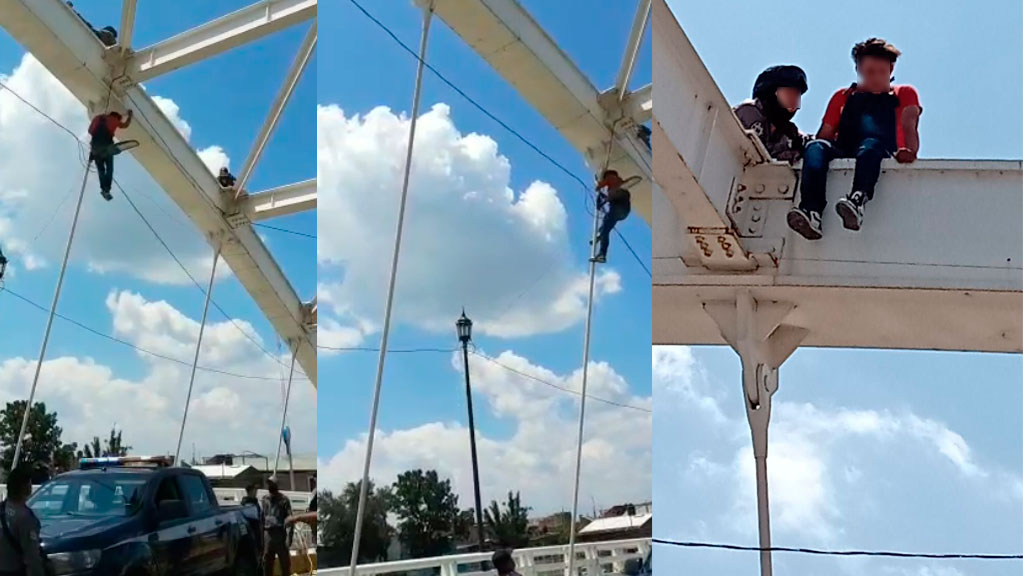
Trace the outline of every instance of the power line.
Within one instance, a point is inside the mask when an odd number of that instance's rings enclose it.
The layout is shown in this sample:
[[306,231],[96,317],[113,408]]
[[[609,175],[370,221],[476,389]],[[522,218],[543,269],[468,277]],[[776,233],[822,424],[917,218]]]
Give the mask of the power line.
[[[590,187],[583,180],[562,164],[546,153],[519,132],[503,121],[470,96],[429,63],[424,60],[423,65],[445,84],[476,108],[550,163],[582,186],[585,191],[585,198],[589,197]],[[407,52],[419,61],[419,54],[402,41],[392,30],[371,14],[356,0],[349,0],[352,4]],[[624,236],[616,229],[616,234],[627,248],[639,265],[644,269],[648,276],[652,276],[650,270],[642,261]]]
[[[393,349],[387,349],[387,353],[449,353],[458,351],[458,348],[442,349],[444,348],[423,348]],[[332,351],[359,352],[379,352],[381,348],[367,347],[341,347],[322,345],[317,345],[317,348]]]
[[[581,392],[561,386],[519,370],[503,363],[496,359],[474,350],[471,353],[511,372],[528,379],[561,391],[581,397]],[[586,398],[610,405],[623,408],[630,409],[650,414],[651,410],[641,407],[614,401],[588,394]]]
[[[135,344],[112,335],[95,329],[79,321],[56,312],[55,316],[88,332],[105,339],[131,348],[139,352],[158,358],[185,366],[192,366],[191,362],[169,356],[143,348]],[[198,370],[245,379],[277,381],[279,378],[236,373],[224,370],[198,365]],[[8,288],[4,287],[0,289],[0,294],[6,293],[43,312],[48,312],[48,308]]]
[[929,559],[961,559],[984,560],[1017,560],[1024,559],[1024,555],[1016,554],[971,554],[949,553],[918,553],[883,551],[843,550],[825,550],[806,548],[780,547],[760,548],[759,547],[699,542],[677,541],[657,538],[653,538],[653,543],[688,548],[701,548],[740,551],[760,552],[764,551],[796,553],[808,555],[831,556],[860,556]]
[[298,236],[313,239],[317,239],[316,235],[278,227],[260,223],[252,223],[253,226],[261,228],[294,235]]

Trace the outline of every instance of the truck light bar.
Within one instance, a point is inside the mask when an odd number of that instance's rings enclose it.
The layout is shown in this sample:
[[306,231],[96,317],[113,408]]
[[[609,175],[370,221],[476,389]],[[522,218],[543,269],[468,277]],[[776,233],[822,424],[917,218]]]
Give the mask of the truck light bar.
[[173,459],[168,456],[130,456],[126,457],[114,457],[84,458],[80,459],[80,469],[89,469],[113,467],[170,467],[173,463]]

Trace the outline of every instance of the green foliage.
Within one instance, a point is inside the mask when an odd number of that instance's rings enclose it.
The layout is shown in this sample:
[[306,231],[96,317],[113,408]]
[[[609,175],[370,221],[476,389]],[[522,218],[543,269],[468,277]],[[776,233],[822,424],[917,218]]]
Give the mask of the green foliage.
[[[339,566],[348,565],[352,548],[355,522],[361,483],[348,483],[340,495],[336,496],[330,491],[321,491],[318,498],[321,545],[318,549],[319,560],[323,566]],[[387,524],[387,518],[390,495],[388,488],[375,488],[372,482],[368,485],[367,505],[360,544],[359,563],[370,563],[386,560],[394,530]]]
[[[48,467],[52,470],[59,471],[74,468],[74,456],[78,445],[62,443],[62,429],[57,424],[57,413],[47,413],[45,403],[40,402],[34,404],[29,414],[28,426],[26,430],[26,438],[23,443],[21,461],[40,467]],[[12,464],[18,437],[27,402],[21,400],[7,403],[0,415],[0,468],[8,472]]]
[[520,494],[509,492],[503,509],[497,501],[492,501],[489,507],[484,512],[484,520],[491,539],[501,547],[506,548],[518,548],[526,546],[529,542],[528,516],[529,508],[521,505]]
[[122,439],[122,432],[112,428],[110,432],[109,438],[105,440],[105,444],[101,445],[99,437],[94,437],[92,441],[84,446],[84,450],[78,451],[78,458],[90,458],[127,456],[132,447],[124,445]]
[[424,471],[418,469],[401,473],[392,488],[392,510],[399,519],[399,539],[407,556],[415,558],[438,556],[450,553],[454,550],[454,541],[465,516],[459,510],[457,496],[452,492],[450,480],[440,481],[436,470]]

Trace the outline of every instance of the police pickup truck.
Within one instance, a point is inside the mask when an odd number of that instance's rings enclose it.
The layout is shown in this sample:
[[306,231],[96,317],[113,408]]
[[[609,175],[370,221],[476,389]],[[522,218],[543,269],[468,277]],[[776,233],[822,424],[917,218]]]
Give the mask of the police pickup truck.
[[171,460],[162,457],[82,458],[80,469],[57,476],[40,487],[27,502],[42,523],[41,541],[52,574],[82,576],[200,576],[218,574],[253,576],[259,574],[263,532],[260,525],[260,513],[256,506],[220,506],[206,477],[198,471],[170,466]]

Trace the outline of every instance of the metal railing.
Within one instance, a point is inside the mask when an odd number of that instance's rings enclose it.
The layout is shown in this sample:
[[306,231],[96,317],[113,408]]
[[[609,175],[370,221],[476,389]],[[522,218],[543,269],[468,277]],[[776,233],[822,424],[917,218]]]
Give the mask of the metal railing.
[[[433,573],[439,576],[493,576],[495,571],[479,572],[481,563],[490,560],[491,553],[465,554],[360,565],[356,569],[357,576],[408,576]],[[651,548],[651,538],[581,543],[576,544],[577,559],[575,565],[581,575],[592,576],[622,573],[626,559],[645,557]],[[512,552],[519,572],[523,576],[564,576],[568,567],[568,545],[519,549]],[[318,573],[325,576],[342,576],[348,574],[348,567],[335,568],[319,568]]]

